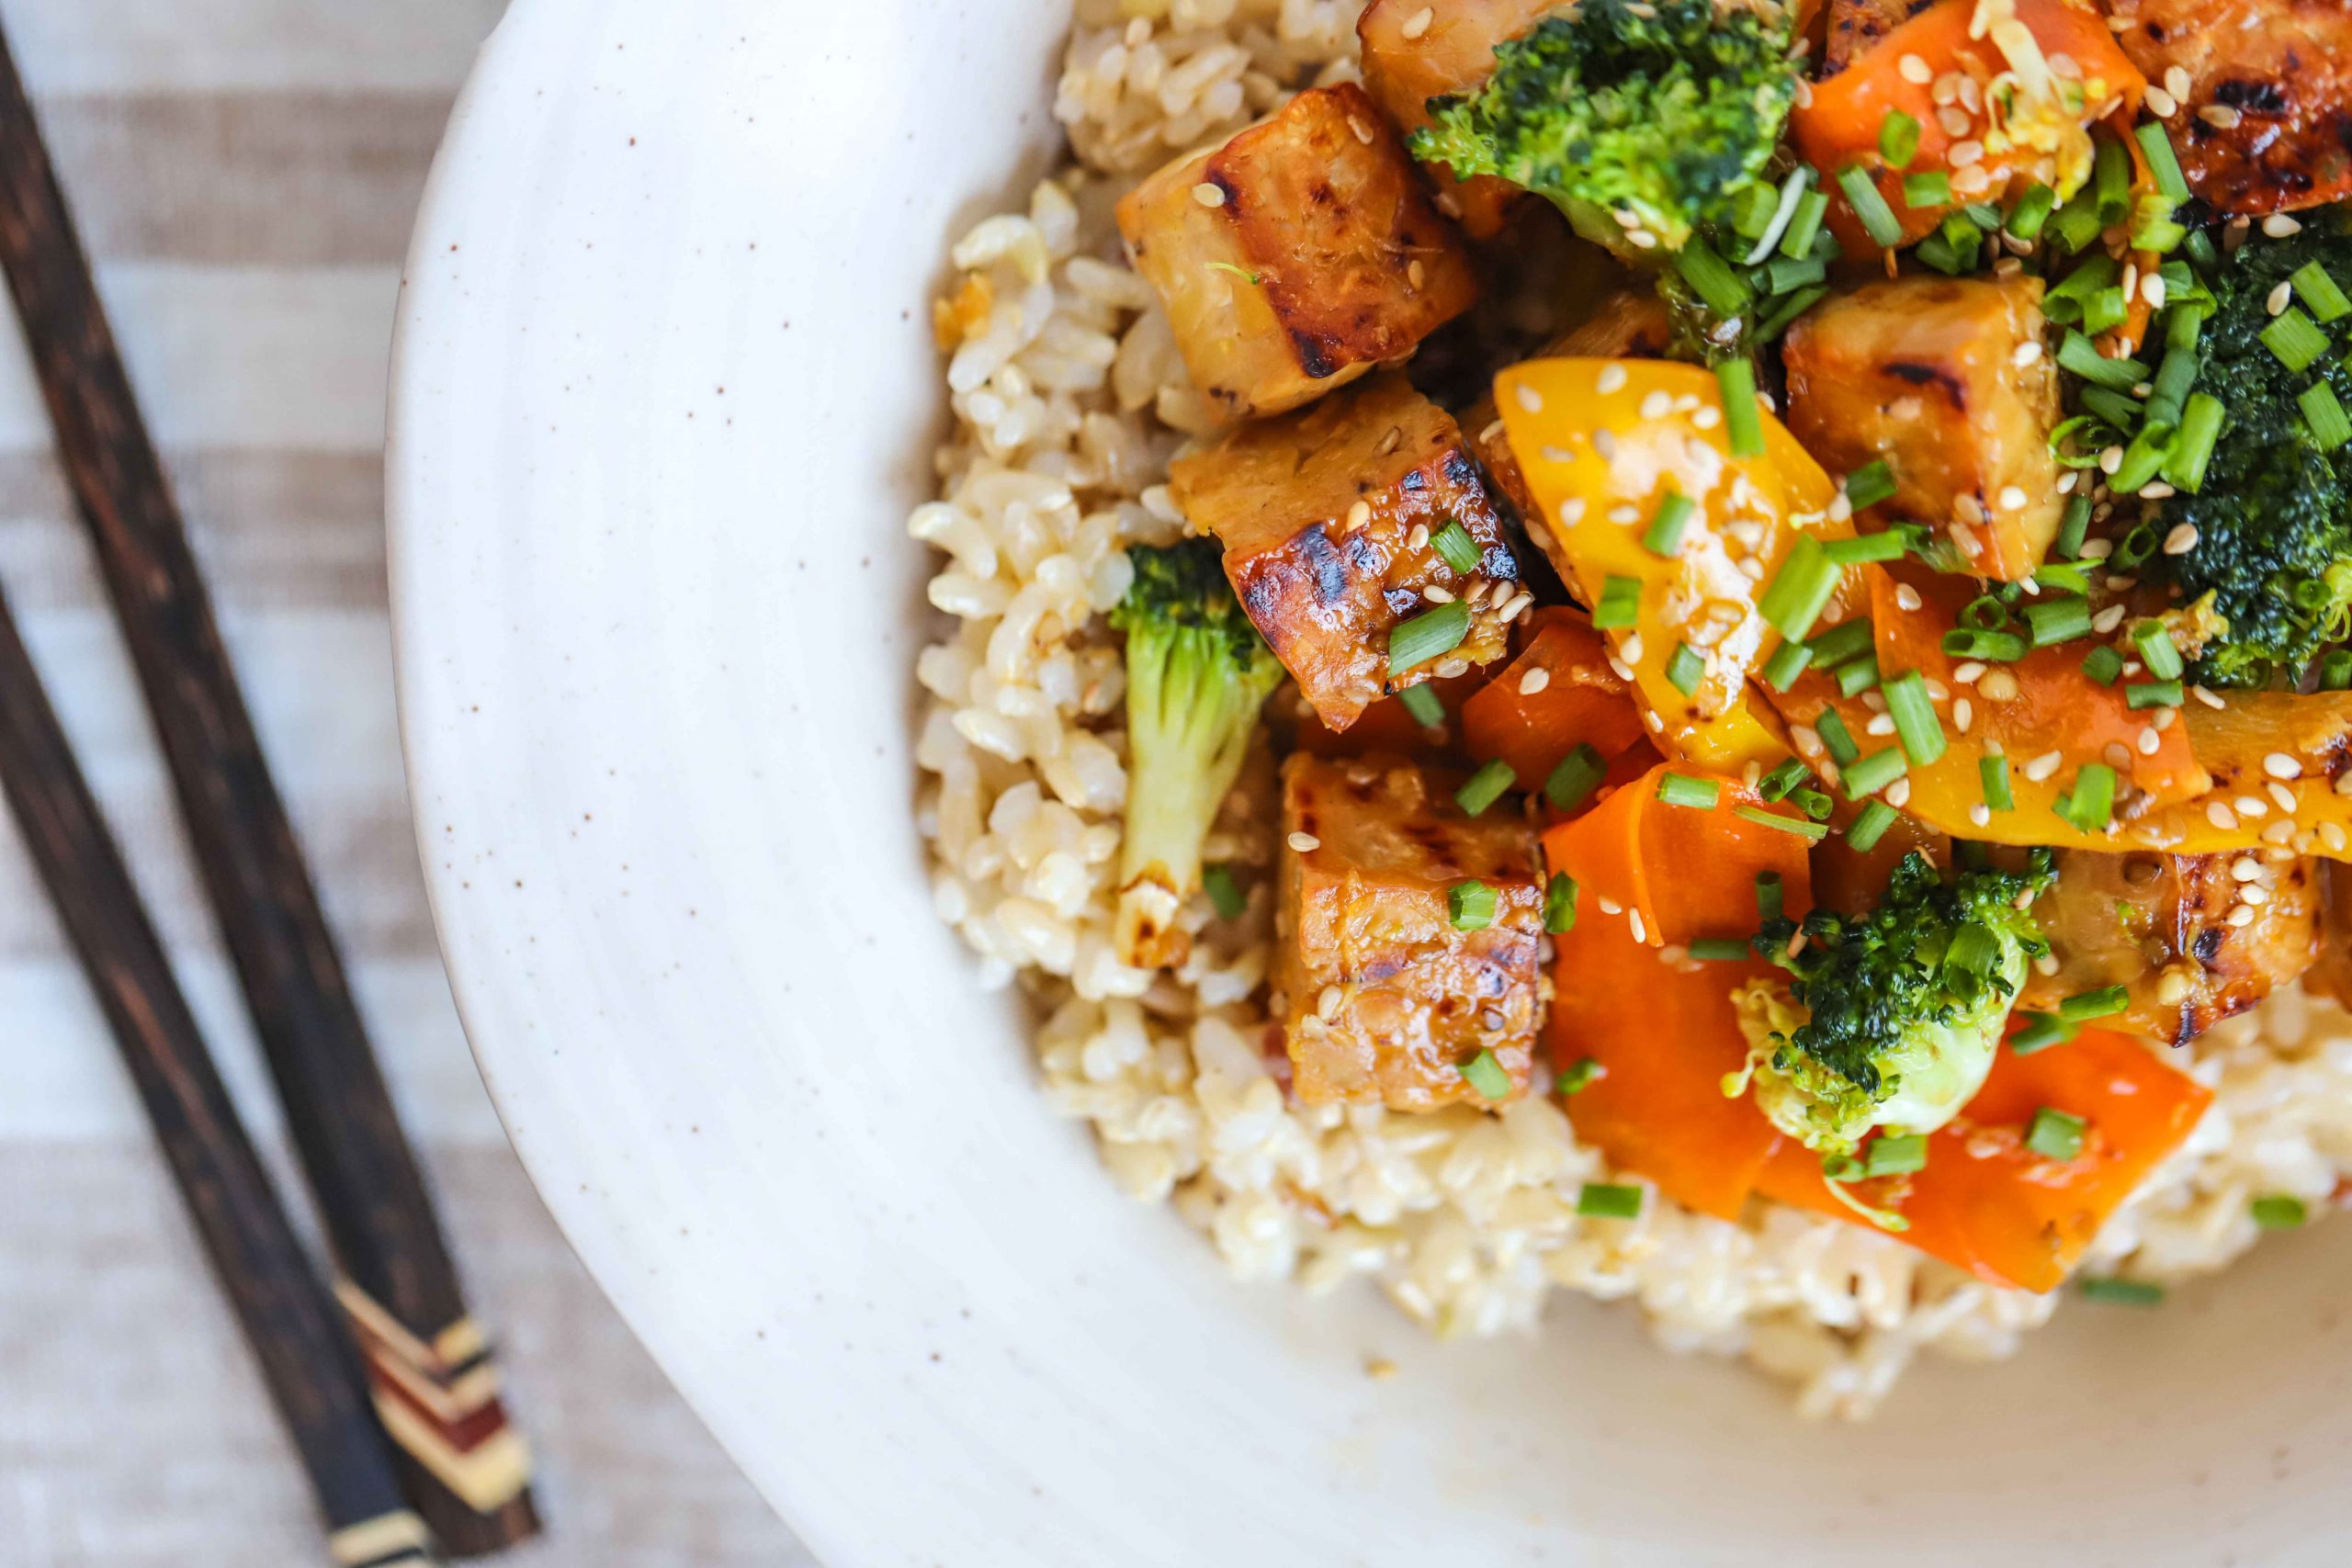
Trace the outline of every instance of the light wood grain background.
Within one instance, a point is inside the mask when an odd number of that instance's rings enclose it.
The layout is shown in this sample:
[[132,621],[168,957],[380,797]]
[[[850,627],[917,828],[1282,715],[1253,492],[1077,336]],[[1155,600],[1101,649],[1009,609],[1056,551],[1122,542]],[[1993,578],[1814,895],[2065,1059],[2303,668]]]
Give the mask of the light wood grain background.
[[[425,1153],[481,1314],[502,1339],[522,1422],[541,1453],[549,1540],[507,1560],[528,1568],[797,1568],[809,1561],[677,1400],[564,1247],[506,1147],[465,1048],[437,960],[408,828],[392,707],[383,575],[380,442],[390,323],[411,216],[453,93],[504,0],[0,0],[0,9],[80,216],[133,377],[175,476],[254,707],[337,924],[396,1093]],[[325,1561],[306,1498],[232,1325],[217,1300],[112,1049],[14,835],[0,819],[0,1568],[306,1568]],[[12,317],[0,331],[0,576],[243,1102],[284,1169],[277,1118],[170,807],[169,790],[59,471]]]

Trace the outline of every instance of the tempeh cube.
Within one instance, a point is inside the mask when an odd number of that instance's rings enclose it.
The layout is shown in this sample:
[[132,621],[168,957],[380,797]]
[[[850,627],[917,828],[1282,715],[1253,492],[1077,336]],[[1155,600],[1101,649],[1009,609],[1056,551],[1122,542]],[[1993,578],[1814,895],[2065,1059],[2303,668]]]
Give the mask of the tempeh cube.
[[1360,86],[1347,84],[1302,93],[1272,118],[1240,133],[1223,147],[1178,161],[1155,174],[1119,203],[1117,220],[1136,263],[1164,300],[1178,345],[1198,389],[1222,418],[1231,419],[1284,412],[1410,353],[1429,333],[1472,305],[1477,288],[1461,235],[1432,207],[1419,173],[1388,121]]
[[[1390,373],[1294,415],[1245,426],[1171,466],[1170,491],[1193,525],[1223,542],[1227,574],[1251,619],[1329,728],[1344,731],[1373,701],[1438,674],[1492,661],[1507,650],[1506,610],[1516,612],[1520,569],[1459,426],[1399,375]],[[1451,603],[1467,605],[1466,631],[1452,649],[1399,671],[1392,667],[1390,637],[1396,626]],[[1458,572],[1441,550],[1463,547],[1447,525],[1459,525],[1476,561]]]
[[[1557,6],[1558,0],[1372,0],[1357,23],[1365,85],[1400,129],[1408,132],[1429,124],[1428,99],[1476,89],[1493,73],[1495,46],[1525,32]],[[1468,233],[1478,239],[1491,238],[1503,228],[1510,208],[1524,192],[1508,181],[1487,175],[1462,181],[1443,164],[1430,166],[1441,207],[1455,213]]]
[[[1536,834],[1522,815],[1500,803],[1473,820],[1453,800],[1461,778],[1390,756],[1333,761],[1299,752],[1283,766],[1283,847],[1279,879],[1277,983],[1296,1098],[1305,1104],[1381,1104],[1395,1111],[1427,1111],[1458,1101],[1485,1105],[1519,1097],[1528,1085],[1540,1006],[1544,887]],[[1467,882],[1492,890],[1492,918],[1472,930],[1457,925],[1448,895]]]

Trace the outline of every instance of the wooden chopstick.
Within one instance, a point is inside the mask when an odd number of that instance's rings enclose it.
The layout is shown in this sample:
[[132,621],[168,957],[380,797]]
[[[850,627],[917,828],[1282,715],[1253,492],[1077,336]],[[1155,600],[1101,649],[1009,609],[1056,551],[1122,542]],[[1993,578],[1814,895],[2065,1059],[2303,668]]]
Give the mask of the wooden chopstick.
[[375,1408],[395,1445],[413,1504],[455,1556],[497,1551],[537,1531],[527,1450],[507,1421],[488,1346],[468,1312],[421,1171],[400,1127],[300,850],[261,750],[172,494],[134,399],[66,203],[4,34],[0,34],[0,257],[32,351],[65,467],[96,547],[175,784],[182,813],[340,1270],[334,1288],[365,1361]]
[[111,836],[105,826],[4,600],[0,600],[0,781],[71,942],[99,998],[221,1286],[231,1300],[275,1403],[292,1435],[329,1529],[334,1560],[346,1568],[424,1568],[440,1562],[430,1529],[405,1501],[390,1450],[368,1402],[358,1360],[234,1110]]

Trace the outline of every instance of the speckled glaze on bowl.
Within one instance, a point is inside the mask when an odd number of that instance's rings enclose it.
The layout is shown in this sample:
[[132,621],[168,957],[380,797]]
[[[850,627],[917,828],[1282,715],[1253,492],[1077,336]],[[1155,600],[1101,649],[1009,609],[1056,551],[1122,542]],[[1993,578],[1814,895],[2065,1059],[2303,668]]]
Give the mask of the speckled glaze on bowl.
[[926,491],[940,398],[926,312],[947,242],[1047,161],[1059,0],[517,0],[461,103],[419,223],[401,312],[390,469],[400,679],[420,838],[454,985],[484,1074],[545,1198],[605,1288],[732,1452],[830,1564],[1060,1564],[2335,1563],[2352,1559],[2347,1250],[2322,1230],[2268,1246],[2234,1275],[2150,1314],[2075,1308],[2000,1368],[1925,1367],[1868,1430],[1799,1426],[1772,1388],[1727,1365],[1654,1350],[1628,1310],[1564,1303],[1537,1341],[1435,1346],[1368,1292],[1326,1300],[1234,1281],[1170,1213],[1123,1200],[1033,1089],[1020,1019],[932,916],[912,814],[909,719],[926,561],[902,520]]

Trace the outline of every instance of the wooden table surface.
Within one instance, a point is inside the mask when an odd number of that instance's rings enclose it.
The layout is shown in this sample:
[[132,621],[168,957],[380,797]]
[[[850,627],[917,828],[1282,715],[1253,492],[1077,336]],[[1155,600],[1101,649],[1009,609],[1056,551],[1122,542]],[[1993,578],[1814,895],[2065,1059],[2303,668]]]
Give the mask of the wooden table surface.
[[[77,210],[130,368],[186,506],[249,697],[344,943],[390,1077],[435,1179],[481,1315],[500,1337],[522,1422],[539,1453],[548,1539],[503,1561],[530,1568],[797,1568],[810,1562],[667,1386],[565,1247],[505,1145],[466,1051],[438,963],[406,817],[390,677],[381,525],[383,383],[390,320],[410,219],[454,91],[503,0],[0,0],[0,7]],[[311,1568],[326,1561],[305,1494],[232,1323],[218,1301],[114,1051],[15,837],[0,818],[0,1568]],[[252,1123],[285,1171],[279,1120],[173,815],[168,785],[61,473],[12,317],[0,340],[0,577]]]

